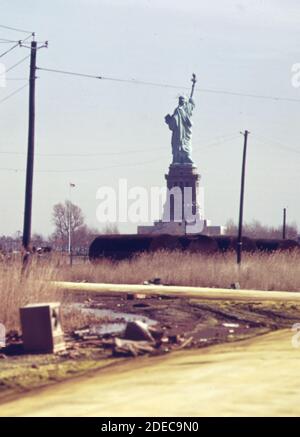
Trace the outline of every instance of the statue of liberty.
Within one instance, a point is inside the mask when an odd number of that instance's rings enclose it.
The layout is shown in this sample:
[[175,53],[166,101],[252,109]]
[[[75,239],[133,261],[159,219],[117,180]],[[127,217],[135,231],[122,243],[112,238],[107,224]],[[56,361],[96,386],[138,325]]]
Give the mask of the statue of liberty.
[[193,96],[196,80],[195,74],[193,74],[192,81],[193,84],[191,94],[189,99],[182,95],[179,98],[179,103],[172,116],[168,114],[165,118],[165,122],[168,124],[169,128],[172,132],[172,148],[173,160],[172,164],[188,164],[192,165],[193,161],[191,156],[192,148],[192,115],[195,105],[193,98]]

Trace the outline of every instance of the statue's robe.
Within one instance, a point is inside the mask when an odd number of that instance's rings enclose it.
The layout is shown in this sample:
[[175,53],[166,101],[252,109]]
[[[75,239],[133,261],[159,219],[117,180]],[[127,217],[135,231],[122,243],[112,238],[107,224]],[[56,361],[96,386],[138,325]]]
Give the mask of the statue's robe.
[[172,144],[173,160],[173,164],[179,163],[183,163],[192,164],[193,162],[191,155],[192,149],[192,122],[191,117],[195,106],[194,102],[191,97],[185,104],[176,108],[172,116],[167,117],[166,121],[169,127],[172,132]]

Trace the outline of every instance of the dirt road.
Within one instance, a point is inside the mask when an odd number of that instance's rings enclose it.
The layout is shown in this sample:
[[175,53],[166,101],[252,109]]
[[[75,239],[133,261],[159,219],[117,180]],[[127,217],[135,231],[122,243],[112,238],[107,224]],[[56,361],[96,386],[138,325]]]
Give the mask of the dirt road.
[[125,416],[129,415],[152,416],[206,416],[255,415],[259,416],[270,415],[275,416],[300,415],[300,385],[299,372],[300,350],[292,346],[292,331],[284,330],[236,343],[220,345],[193,351],[184,351],[161,357],[143,358],[119,364],[88,377],[77,379],[40,390],[14,401],[1,405],[0,416]]

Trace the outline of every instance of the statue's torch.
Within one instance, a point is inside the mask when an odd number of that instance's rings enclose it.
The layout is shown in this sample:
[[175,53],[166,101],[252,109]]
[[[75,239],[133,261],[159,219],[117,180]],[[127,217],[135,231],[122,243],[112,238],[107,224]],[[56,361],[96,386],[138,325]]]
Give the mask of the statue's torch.
[[197,81],[196,75],[193,73],[191,81],[192,81],[192,88],[190,98],[192,98],[194,93],[195,85]]

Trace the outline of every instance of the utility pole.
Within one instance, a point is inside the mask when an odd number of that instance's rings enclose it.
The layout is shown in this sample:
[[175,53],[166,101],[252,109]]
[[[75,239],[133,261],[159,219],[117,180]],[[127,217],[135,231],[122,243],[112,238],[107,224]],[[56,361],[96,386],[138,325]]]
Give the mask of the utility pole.
[[26,255],[28,254],[30,245],[31,235],[32,202],[33,177],[34,163],[34,149],[35,127],[35,93],[36,71],[36,62],[37,42],[32,40],[31,45],[30,72],[29,85],[29,115],[28,138],[27,163],[26,176],[25,203],[23,234],[23,247]]
[[239,265],[241,264],[242,256],[242,244],[243,220],[244,200],[245,178],[246,168],[247,146],[249,132],[247,130],[241,135],[244,135],[244,141],[243,160],[242,164],[241,187],[240,198],[239,221],[238,231],[237,252],[237,264]]
[[285,207],[283,210],[283,228],[282,237],[284,241],[286,238],[286,230],[287,214],[287,210]]
[[[43,45],[39,47],[34,38],[30,45],[30,65],[29,88],[29,113],[28,136],[27,162],[26,175],[25,202],[23,232],[23,241],[22,241],[25,254],[23,259],[24,265],[28,259],[30,251],[31,233],[32,207],[33,176],[34,172],[34,157],[35,135],[35,100],[36,68],[36,57],[38,48],[44,47],[48,46],[47,42]],[[23,47],[29,47],[22,44]]]

